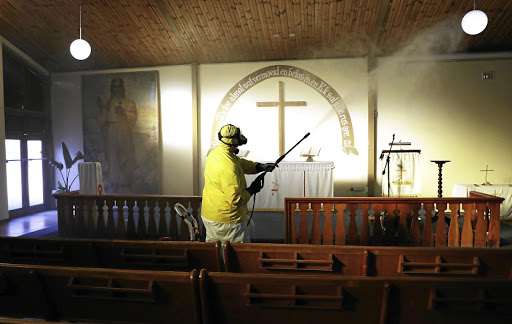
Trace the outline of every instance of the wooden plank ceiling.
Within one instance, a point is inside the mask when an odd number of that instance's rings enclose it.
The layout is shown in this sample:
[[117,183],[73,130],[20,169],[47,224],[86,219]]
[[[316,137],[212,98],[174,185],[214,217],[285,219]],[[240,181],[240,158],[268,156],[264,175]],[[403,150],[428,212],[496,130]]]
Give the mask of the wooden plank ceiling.
[[[0,0],[0,35],[23,51],[51,72],[185,64],[349,57],[376,55],[388,55],[402,51],[407,55],[509,51],[512,47],[512,0],[476,0],[476,8],[485,11],[489,18],[489,24],[484,32],[475,36],[465,35],[460,27],[460,22],[465,13],[473,9],[473,0],[80,0]],[[82,3],[82,37],[91,44],[92,54],[86,61],[76,61],[69,53],[69,44],[79,36],[79,7]]]

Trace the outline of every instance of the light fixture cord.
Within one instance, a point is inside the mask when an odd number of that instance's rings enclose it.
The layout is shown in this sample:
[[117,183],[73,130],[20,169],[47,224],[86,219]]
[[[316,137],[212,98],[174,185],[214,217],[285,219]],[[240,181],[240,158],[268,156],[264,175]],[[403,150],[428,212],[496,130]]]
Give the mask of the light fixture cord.
[[474,0],[474,10],[476,10],[476,0]]
[[82,38],[81,35],[82,37],[82,33],[81,20],[81,4],[80,6],[80,39]]

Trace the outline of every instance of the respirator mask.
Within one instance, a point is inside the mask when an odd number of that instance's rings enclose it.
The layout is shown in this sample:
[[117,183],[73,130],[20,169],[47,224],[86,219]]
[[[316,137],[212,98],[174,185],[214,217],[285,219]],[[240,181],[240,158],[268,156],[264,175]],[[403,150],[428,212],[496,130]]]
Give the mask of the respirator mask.
[[[240,128],[237,127],[231,124],[229,124],[224,126],[220,129],[218,133],[218,137],[219,141],[231,147],[236,146],[244,145],[247,144],[247,138],[241,133]],[[231,126],[236,128],[236,133],[230,136],[222,136],[221,133],[222,129],[227,126]],[[235,139],[237,143],[238,144],[234,144],[228,143],[222,140],[224,138],[231,139]]]

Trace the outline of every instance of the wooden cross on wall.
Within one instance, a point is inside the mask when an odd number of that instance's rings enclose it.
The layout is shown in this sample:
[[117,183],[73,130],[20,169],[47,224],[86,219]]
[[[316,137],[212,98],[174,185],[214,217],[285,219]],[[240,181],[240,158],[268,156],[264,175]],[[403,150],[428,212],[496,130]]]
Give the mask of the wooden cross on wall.
[[284,112],[285,112],[284,108],[287,106],[307,106],[307,101],[285,101],[284,96],[284,82],[279,81],[279,101],[269,102],[256,102],[257,107],[278,107],[279,113],[278,117],[279,131],[279,155],[283,155],[285,152],[284,123]]

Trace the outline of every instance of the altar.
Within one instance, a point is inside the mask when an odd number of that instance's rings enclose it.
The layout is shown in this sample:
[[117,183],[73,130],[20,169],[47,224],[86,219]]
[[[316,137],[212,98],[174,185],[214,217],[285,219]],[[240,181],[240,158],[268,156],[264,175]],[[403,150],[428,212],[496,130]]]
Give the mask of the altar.
[[[265,186],[256,196],[255,209],[264,210],[284,210],[284,197],[333,197],[333,176],[334,162],[322,162],[281,162],[275,170],[266,174],[265,179]],[[257,175],[246,175],[247,184],[250,185]],[[248,207],[252,209],[254,196],[249,200]]]
[[512,184],[501,184],[489,185],[467,184],[455,184],[452,193],[452,197],[468,197],[470,191],[475,191],[501,197],[505,199],[503,203],[500,206],[500,217],[503,219],[512,219]]

